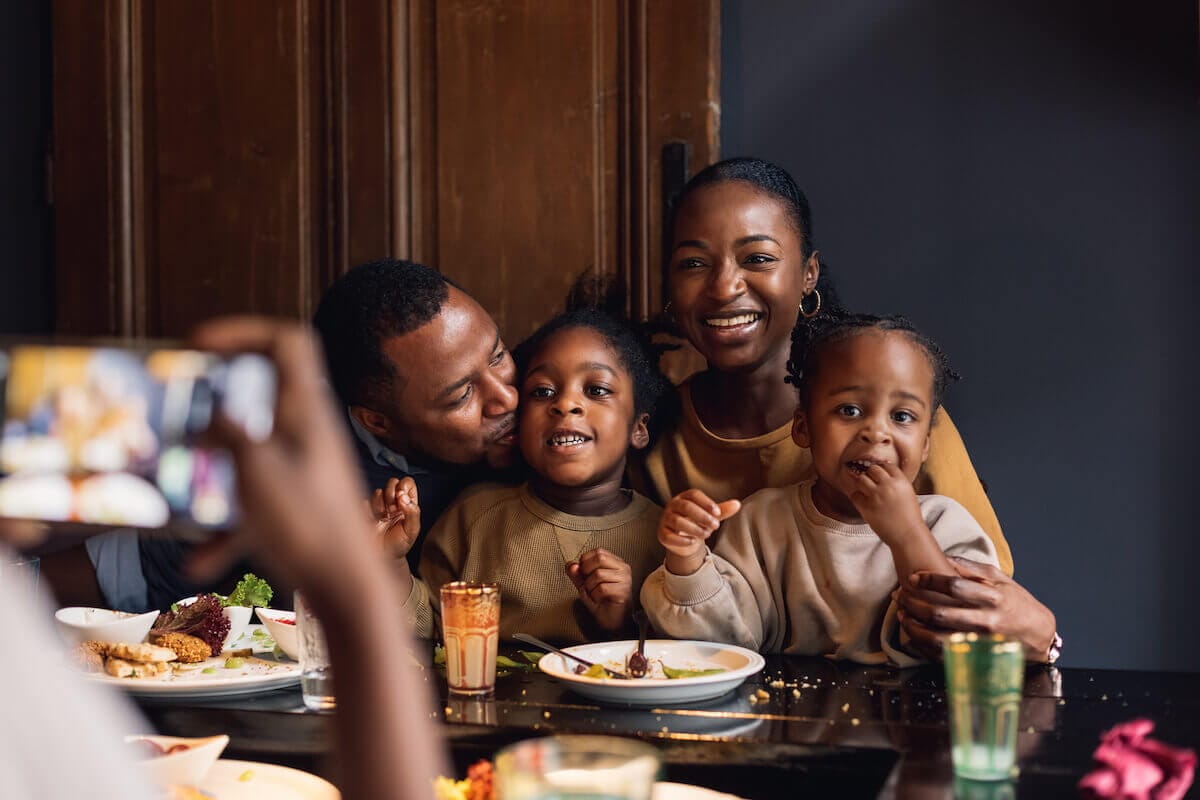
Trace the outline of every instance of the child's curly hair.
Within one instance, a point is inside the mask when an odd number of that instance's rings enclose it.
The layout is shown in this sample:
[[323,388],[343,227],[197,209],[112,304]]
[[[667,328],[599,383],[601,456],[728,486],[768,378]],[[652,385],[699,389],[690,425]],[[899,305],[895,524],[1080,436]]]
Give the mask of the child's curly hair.
[[631,377],[634,389],[634,409],[636,414],[648,414],[649,447],[653,445],[660,434],[674,424],[678,415],[678,396],[674,386],[658,368],[659,349],[650,339],[647,329],[627,319],[623,313],[625,293],[620,281],[604,276],[597,278],[589,273],[577,280],[567,298],[567,309],[544,324],[514,349],[513,354],[517,367],[518,381],[523,382],[529,363],[551,337],[561,331],[573,328],[585,328],[596,331],[615,353],[621,366]]
[[852,314],[839,307],[835,307],[810,319],[801,316],[793,330],[791,348],[785,381],[795,386],[799,392],[801,407],[808,407],[810,392],[820,365],[821,356],[830,344],[844,340],[870,329],[901,332],[925,353],[933,373],[932,412],[939,408],[946,387],[949,383],[960,379],[960,375],[951,368],[946,354],[934,341],[922,333],[905,317],[896,315],[877,316],[866,314]]

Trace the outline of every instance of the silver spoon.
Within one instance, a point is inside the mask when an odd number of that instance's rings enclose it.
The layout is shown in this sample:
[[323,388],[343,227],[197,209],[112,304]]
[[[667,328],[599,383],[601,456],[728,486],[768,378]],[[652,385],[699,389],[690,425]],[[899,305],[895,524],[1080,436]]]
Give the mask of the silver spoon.
[[639,638],[637,651],[629,657],[627,664],[628,674],[633,678],[643,678],[648,673],[649,664],[644,654],[644,650],[648,626],[648,618],[644,611],[639,608],[633,613],[633,618],[639,629]]
[[[592,662],[569,653],[528,634],[520,633],[514,633],[512,638],[535,646],[548,652],[555,653],[566,659],[570,659],[588,668],[598,666]],[[602,665],[600,665],[607,675],[613,678],[622,679],[629,679],[630,676]]]

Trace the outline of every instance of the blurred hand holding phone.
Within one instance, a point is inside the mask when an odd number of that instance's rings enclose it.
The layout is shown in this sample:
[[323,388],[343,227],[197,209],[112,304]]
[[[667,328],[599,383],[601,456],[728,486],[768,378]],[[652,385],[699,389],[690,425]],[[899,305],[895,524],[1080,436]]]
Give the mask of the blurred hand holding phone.
[[200,351],[154,347],[76,346],[13,343],[0,346],[0,377],[4,414],[0,451],[0,516],[95,525],[198,531],[228,528],[237,521],[234,468],[228,453],[202,446],[203,436],[218,413],[242,428],[251,439],[264,440],[272,431],[277,381],[272,363],[260,354],[243,354],[226,357]]

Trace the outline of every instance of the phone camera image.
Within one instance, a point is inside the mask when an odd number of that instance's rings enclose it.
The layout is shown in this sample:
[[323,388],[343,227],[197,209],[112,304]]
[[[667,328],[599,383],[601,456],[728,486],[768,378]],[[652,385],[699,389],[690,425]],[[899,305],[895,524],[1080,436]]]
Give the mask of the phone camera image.
[[4,414],[0,451],[0,516],[107,525],[158,528],[180,519],[203,528],[228,527],[236,518],[233,465],[227,453],[204,446],[203,436],[219,413],[255,440],[270,436],[276,389],[273,366],[262,356],[245,354],[227,358],[193,350],[17,345],[0,356]]

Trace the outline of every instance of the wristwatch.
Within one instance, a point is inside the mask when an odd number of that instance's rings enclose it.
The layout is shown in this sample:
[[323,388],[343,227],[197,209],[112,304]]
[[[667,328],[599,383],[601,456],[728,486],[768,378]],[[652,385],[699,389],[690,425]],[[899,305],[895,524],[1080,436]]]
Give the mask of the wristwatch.
[[1063,645],[1063,640],[1057,631],[1056,631],[1047,651],[1045,660],[1046,664],[1051,665],[1055,664],[1061,656],[1061,652]]

